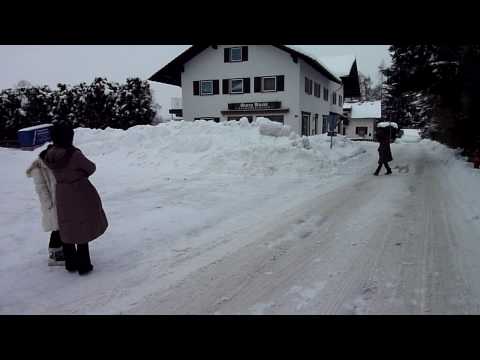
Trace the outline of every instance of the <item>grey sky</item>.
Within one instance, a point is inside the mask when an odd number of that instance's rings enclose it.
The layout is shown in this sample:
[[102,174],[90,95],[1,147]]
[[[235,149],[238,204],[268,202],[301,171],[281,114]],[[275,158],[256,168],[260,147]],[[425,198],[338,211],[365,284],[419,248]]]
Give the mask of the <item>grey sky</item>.
[[[124,82],[127,77],[139,77],[143,79],[147,78],[183,51],[190,45],[159,45],[145,46],[133,45],[123,46],[111,45],[67,46],[63,45],[49,46],[20,46],[0,45],[0,89],[11,88],[21,80],[27,80],[36,85],[47,85],[54,87],[59,82],[73,85],[83,81],[90,82],[97,76],[105,77],[109,80],[120,82]],[[372,77],[375,83],[378,79],[378,66],[383,58],[388,66],[391,60],[388,51],[388,45],[296,45],[314,55],[322,56],[354,54],[357,58],[359,71]],[[182,95],[179,87],[161,84],[152,83],[156,101],[162,106],[162,113],[166,115],[169,107],[171,97],[178,97]]]

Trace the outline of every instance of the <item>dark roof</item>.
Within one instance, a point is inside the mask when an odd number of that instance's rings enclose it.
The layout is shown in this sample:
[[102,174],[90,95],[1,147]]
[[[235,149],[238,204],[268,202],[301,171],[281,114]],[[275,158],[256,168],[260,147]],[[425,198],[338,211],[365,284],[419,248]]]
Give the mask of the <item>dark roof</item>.
[[[172,85],[181,86],[181,72],[182,74],[184,64],[210,46],[215,46],[213,45],[193,45],[178,56],[149,78],[148,80]],[[284,45],[272,45],[288,53],[295,58],[300,58],[310,65],[329,79],[337,83],[342,84],[341,80],[331,73],[328,69],[315,59],[303,53]]]

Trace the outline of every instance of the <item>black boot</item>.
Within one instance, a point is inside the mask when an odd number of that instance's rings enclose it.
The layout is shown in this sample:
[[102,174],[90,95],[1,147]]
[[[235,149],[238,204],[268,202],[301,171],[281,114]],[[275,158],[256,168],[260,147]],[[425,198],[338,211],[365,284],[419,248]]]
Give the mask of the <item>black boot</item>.
[[93,266],[91,263],[89,252],[89,248],[88,243],[86,244],[77,244],[77,249],[78,271],[79,275],[83,275],[87,274],[93,270]]
[[387,171],[385,175],[390,175],[392,174],[392,170],[391,169],[387,163],[385,163],[385,166]]
[[378,176],[382,166],[381,163],[377,168],[373,175]]
[[63,244],[63,249],[65,260],[65,266],[66,270],[70,272],[74,272],[77,271],[78,267],[77,260],[77,252],[74,244]]

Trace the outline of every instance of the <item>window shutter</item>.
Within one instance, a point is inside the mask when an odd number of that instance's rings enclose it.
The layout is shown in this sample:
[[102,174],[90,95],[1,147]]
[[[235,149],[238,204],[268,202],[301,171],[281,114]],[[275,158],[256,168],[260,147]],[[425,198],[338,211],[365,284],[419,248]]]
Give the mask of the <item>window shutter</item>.
[[277,91],[284,91],[284,75],[280,75],[278,76],[277,77]]
[[223,79],[222,82],[222,87],[223,91],[222,89],[223,94],[228,94],[230,93],[229,84],[229,79]]
[[226,63],[230,62],[230,48],[224,48],[224,62]]
[[242,46],[242,61],[248,61],[248,46]]
[[193,84],[193,95],[199,95],[199,81],[194,81]]
[[244,78],[243,81],[243,89],[244,93],[250,93],[250,78]]
[[261,77],[254,77],[254,92],[261,92]]
[[218,95],[219,93],[219,80],[213,80],[213,95]]

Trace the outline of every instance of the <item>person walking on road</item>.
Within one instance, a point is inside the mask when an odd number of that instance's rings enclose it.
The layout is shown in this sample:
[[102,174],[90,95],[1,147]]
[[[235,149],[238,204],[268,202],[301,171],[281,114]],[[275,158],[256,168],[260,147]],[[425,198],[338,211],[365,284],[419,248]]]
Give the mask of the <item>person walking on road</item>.
[[379,128],[378,131],[379,148],[378,149],[379,155],[378,166],[374,174],[377,177],[383,165],[387,171],[384,175],[391,175],[392,171],[388,163],[392,161],[393,159],[390,146],[390,138],[387,132],[384,128]]

